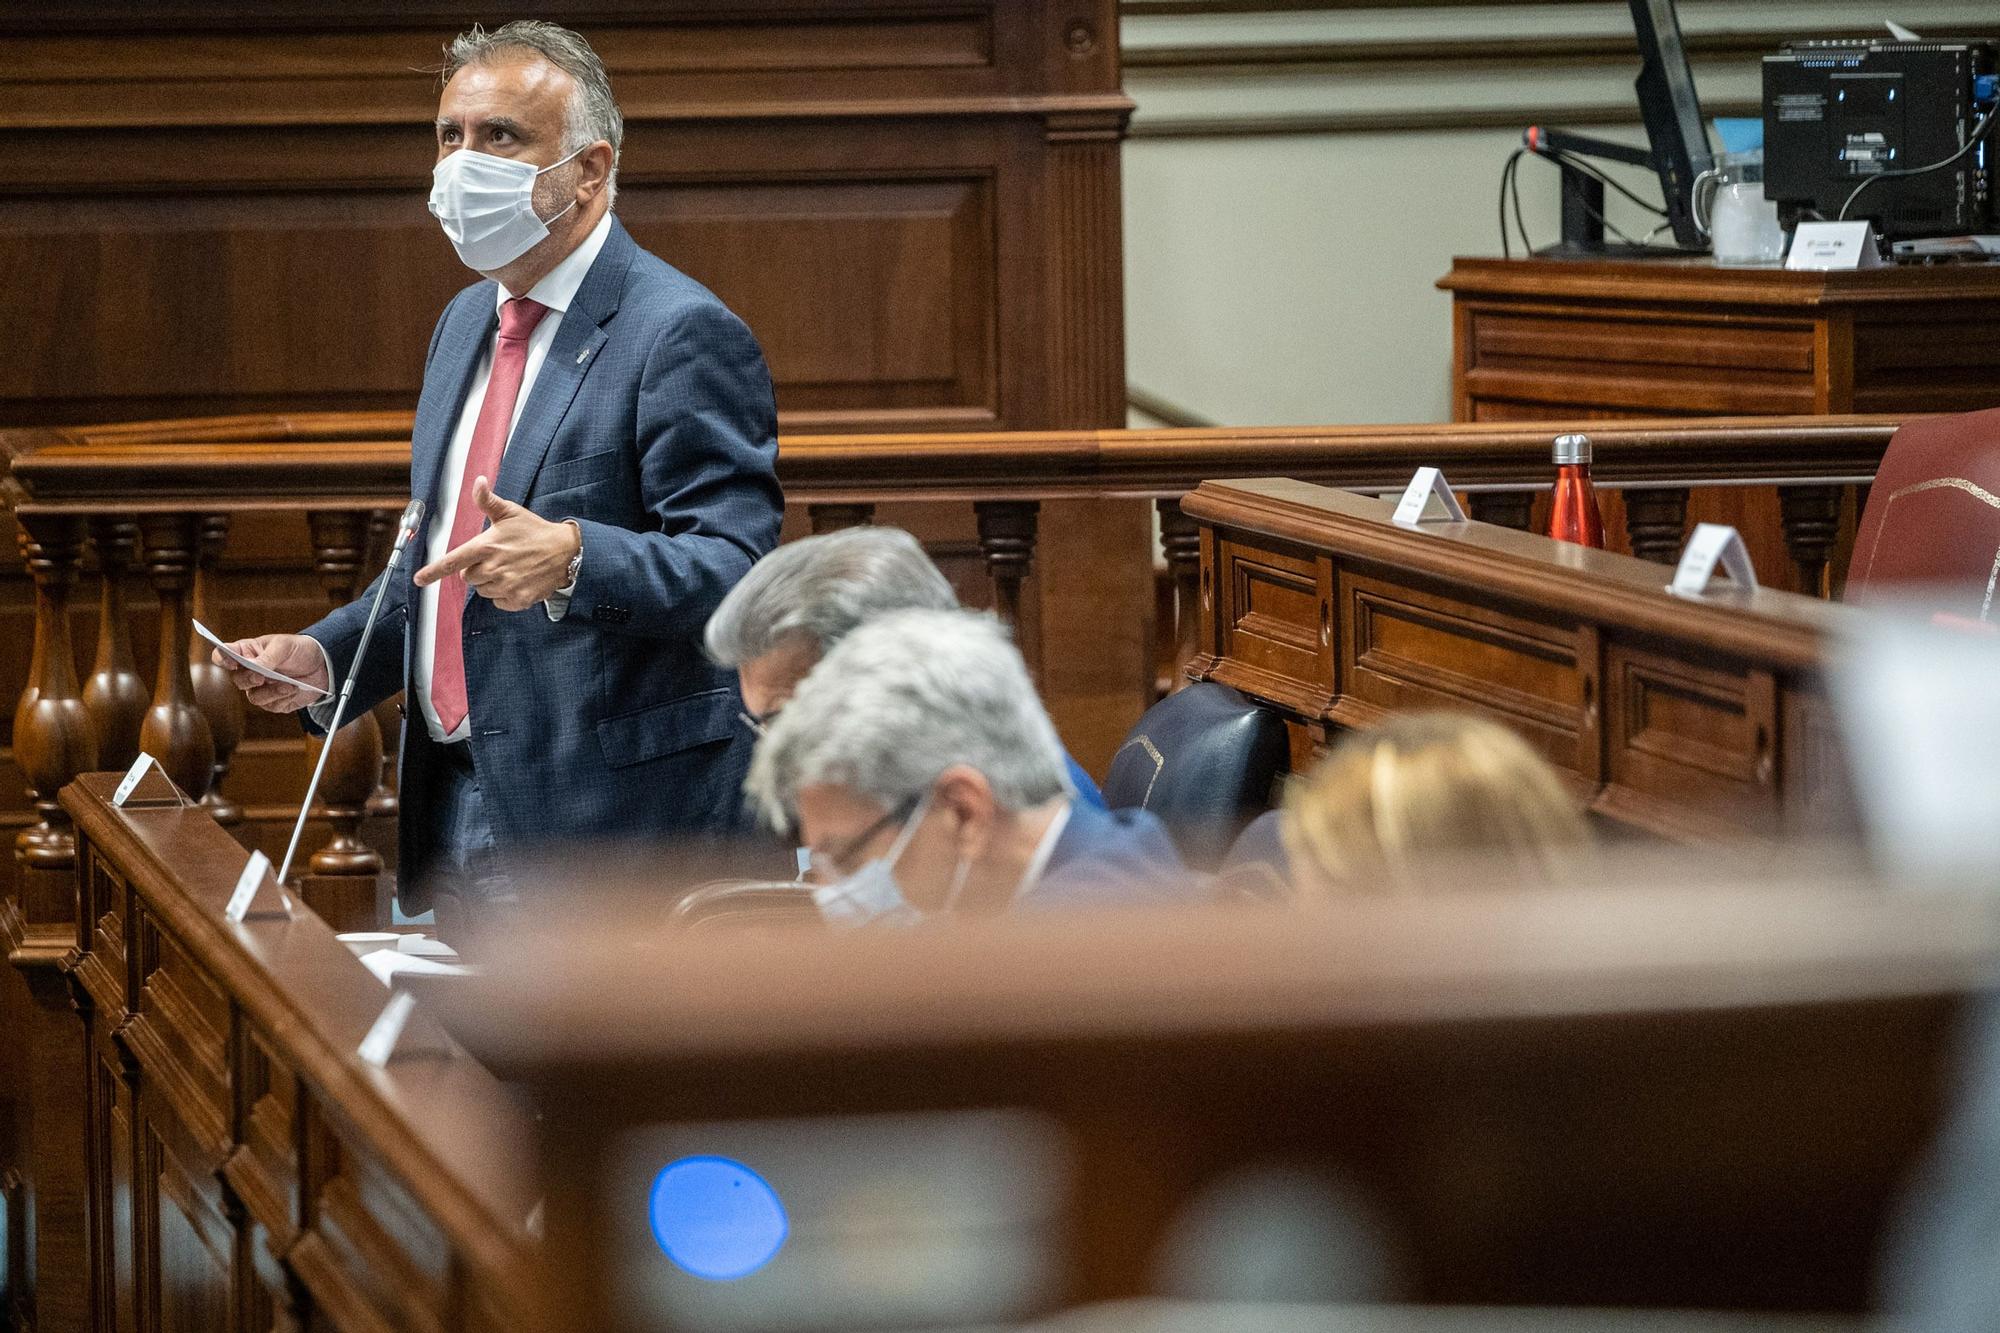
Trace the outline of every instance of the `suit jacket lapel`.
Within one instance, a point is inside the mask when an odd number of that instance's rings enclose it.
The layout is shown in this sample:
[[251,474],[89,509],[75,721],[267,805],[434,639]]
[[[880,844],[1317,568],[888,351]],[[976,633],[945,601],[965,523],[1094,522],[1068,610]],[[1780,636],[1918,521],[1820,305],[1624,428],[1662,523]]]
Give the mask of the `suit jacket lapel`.
[[467,299],[465,312],[447,322],[426,378],[413,425],[412,450],[412,495],[427,498],[433,515],[438,511],[440,470],[466,402],[472,377],[494,336],[498,321],[491,282],[478,287],[479,296]]
[[609,235],[563,318],[511,435],[493,488],[503,499],[522,503],[582,382],[609,336],[602,327],[616,311],[636,245],[614,217]]

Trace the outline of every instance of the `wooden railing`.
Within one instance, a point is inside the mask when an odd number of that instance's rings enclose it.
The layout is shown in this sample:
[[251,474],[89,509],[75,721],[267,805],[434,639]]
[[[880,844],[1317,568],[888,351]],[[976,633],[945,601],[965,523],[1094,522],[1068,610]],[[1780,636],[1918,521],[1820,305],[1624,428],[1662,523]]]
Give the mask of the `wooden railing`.
[[[35,821],[16,840],[23,870],[65,876],[73,854],[56,795],[79,771],[124,767],[143,747],[228,827],[243,817],[218,787],[244,729],[243,705],[188,632],[192,615],[212,619],[213,580],[235,524],[249,514],[304,514],[318,581],[333,604],[350,598],[378,562],[391,516],[407,499],[408,416],[371,413],[239,418],[12,432],[0,436],[9,471],[5,486],[36,597],[35,655],[16,713],[14,755],[35,800]],[[879,504],[922,499],[970,504],[997,610],[1016,620],[1035,559],[1038,508],[1045,500],[1150,498],[1159,506],[1161,559],[1173,587],[1172,614],[1159,617],[1160,661],[1186,662],[1199,620],[1197,529],[1179,510],[1178,496],[1210,477],[1285,476],[1363,491],[1400,487],[1416,465],[1441,465],[1479,518],[1523,528],[1548,477],[1549,439],[1565,425],[1508,425],[792,437],[781,442],[780,473],[789,499],[816,532],[871,521]],[[1591,423],[1599,484],[1621,497],[1632,549],[1648,559],[1672,559],[1680,544],[1690,489],[1710,485],[1776,485],[1784,499],[1785,543],[1809,584],[1824,586],[1845,491],[1870,479],[1897,419],[1868,417]],[[394,811],[383,777],[381,725],[362,716],[337,736],[320,796],[329,838],[306,863],[304,894],[330,920],[360,923],[375,914],[381,857],[359,836],[364,817]],[[150,687],[137,676],[124,591],[135,564],[158,594],[160,656]],[[71,596],[91,555],[102,627],[87,682],[69,630]],[[40,929],[36,894],[24,890],[0,920],[16,943]]]

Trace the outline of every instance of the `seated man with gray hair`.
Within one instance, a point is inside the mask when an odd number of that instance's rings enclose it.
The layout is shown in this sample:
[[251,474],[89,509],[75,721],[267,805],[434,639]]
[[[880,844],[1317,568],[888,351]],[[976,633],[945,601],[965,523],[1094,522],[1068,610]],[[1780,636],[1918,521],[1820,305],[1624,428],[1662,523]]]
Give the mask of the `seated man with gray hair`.
[[[705,627],[705,648],[712,661],[737,669],[747,725],[760,734],[822,656],[857,626],[877,615],[897,610],[958,610],[961,606],[949,582],[910,533],[899,528],[867,525],[796,540],[765,554],[723,599]],[[1085,802],[1102,809],[1105,801],[1087,771],[1065,752],[1063,758],[1071,785]]]
[[769,823],[795,834],[809,852],[822,912],[838,923],[905,922],[940,913],[995,914],[1013,907],[1133,905],[1204,897],[1157,818],[1144,810],[1105,812],[1076,801],[1065,781],[1063,751],[1008,633],[993,616],[965,611],[902,611],[875,617],[842,638],[805,677],[757,745],[746,789]]

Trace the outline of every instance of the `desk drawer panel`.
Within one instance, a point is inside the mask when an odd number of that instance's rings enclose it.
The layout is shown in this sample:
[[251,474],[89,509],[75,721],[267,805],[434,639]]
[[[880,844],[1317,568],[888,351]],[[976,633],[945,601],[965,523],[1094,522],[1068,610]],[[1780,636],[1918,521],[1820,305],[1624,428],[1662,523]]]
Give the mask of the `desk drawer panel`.
[[1606,653],[1606,711],[1609,782],[1604,800],[1608,810],[1669,834],[1717,836],[1775,833],[1780,812],[1776,779],[1776,703],[1774,681],[1768,672],[1685,660],[1641,646],[1612,643]]
[[1635,368],[1674,367],[1810,376],[1813,369],[1814,335],[1810,324],[1766,323],[1729,323],[1656,316],[1638,319],[1609,316],[1560,316],[1484,310],[1472,314],[1472,365],[1481,367],[1521,360],[1579,362],[1595,366]]
[[1433,708],[1468,708],[1491,715],[1519,732],[1560,768],[1587,777],[1595,770],[1586,748],[1584,703],[1589,663],[1579,661],[1580,632],[1573,626],[1535,622],[1446,593],[1407,586],[1346,570],[1339,580],[1343,627],[1341,654],[1347,688],[1337,708],[1345,720],[1364,722],[1377,712]]
[[1253,548],[1225,540],[1218,542],[1218,556],[1223,569],[1217,613],[1221,618],[1223,655],[1232,661],[1300,684],[1307,689],[1324,689],[1328,673],[1325,667],[1325,632],[1319,566],[1312,558],[1267,548]]

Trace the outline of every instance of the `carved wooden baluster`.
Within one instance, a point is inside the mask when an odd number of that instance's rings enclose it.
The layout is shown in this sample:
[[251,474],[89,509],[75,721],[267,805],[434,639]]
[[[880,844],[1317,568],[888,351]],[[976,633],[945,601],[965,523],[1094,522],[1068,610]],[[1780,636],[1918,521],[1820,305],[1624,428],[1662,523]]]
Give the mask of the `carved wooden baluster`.
[[1173,588],[1173,625],[1161,627],[1172,646],[1171,668],[1164,693],[1175,693],[1188,683],[1183,669],[1199,650],[1200,602],[1200,527],[1183,513],[1177,499],[1161,499],[1155,502],[1160,522],[1162,547]]
[[[230,827],[243,821],[243,808],[220,791],[232,756],[244,734],[245,712],[241,691],[232,683],[226,671],[213,663],[212,649],[204,639],[190,637],[189,660],[195,700],[208,721],[214,746],[214,761],[210,789],[203,801],[219,824]],[[216,630],[218,598],[215,586],[221,555],[227,544],[230,522],[227,514],[211,514],[199,519],[196,574],[193,595],[194,617]]]
[[1537,496],[1534,491],[1472,491],[1467,494],[1469,516],[1474,520],[1525,531],[1531,527],[1533,509]]
[[[375,881],[383,867],[381,856],[359,839],[359,826],[382,773],[383,748],[380,728],[372,712],[364,711],[347,721],[330,741],[332,747],[317,795],[321,814],[332,826],[332,838],[309,859],[311,876],[344,880],[373,907]],[[334,607],[345,606],[367,581],[362,575],[370,518],[366,512],[316,511],[308,515],[316,571]],[[394,641],[384,639],[380,623],[371,651],[394,652]],[[318,745],[308,745],[308,771],[318,758]]]
[[[396,756],[388,743],[388,737],[397,733],[400,710],[399,696],[393,696],[374,709],[378,734],[384,738],[383,755],[375,788],[366,802],[366,817],[394,820],[398,814],[398,798],[396,788]],[[391,547],[399,510],[376,510],[369,514],[365,568],[371,576],[384,567]],[[406,553],[406,559],[422,564],[421,537],[416,537],[417,548]]]
[[812,534],[819,535],[854,527],[870,525],[874,522],[875,505],[866,503],[827,503],[807,505],[808,518]]
[[1627,489],[1623,494],[1629,543],[1632,554],[1643,559],[1666,564],[1677,564],[1682,547],[1690,491],[1684,487],[1654,489]]
[[1003,621],[1014,630],[1018,640],[1021,635],[1021,589],[1032,562],[1038,524],[1039,502],[1030,501],[981,501],[975,503],[979,543],[995,588],[995,609]]
[[159,654],[153,699],[142,724],[141,743],[188,798],[199,800],[206,795],[214,773],[215,748],[207,717],[197,703],[189,666],[191,630],[191,597],[197,561],[200,519],[192,514],[147,515],[141,523],[147,572],[160,600]]
[[1829,485],[1779,486],[1781,521],[1787,546],[1799,572],[1801,591],[1809,595],[1828,597],[1828,565],[1839,534],[1842,487]]
[[16,855],[26,869],[56,877],[73,874],[76,846],[69,821],[58,802],[59,791],[79,774],[96,767],[97,741],[90,713],[79,693],[69,620],[69,592],[76,579],[83,550],[83,523],[74,517],[21,515],[19,541],[24,562],[34,584],[36,601],[35,634],[27,686],[20,697],[14,720],[13,751],[15,762],[26,777],[39,821],[16,836]]
[[89,520],[92,545],[96,554],[101,586],[95,664],[82,692],[98,741],[97,765],[113,770],[127,769],[139,753],[139,735],[151,693],[135,667],[126,587],[138,544],[138,524],[126,518],[100,517]]

